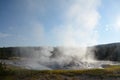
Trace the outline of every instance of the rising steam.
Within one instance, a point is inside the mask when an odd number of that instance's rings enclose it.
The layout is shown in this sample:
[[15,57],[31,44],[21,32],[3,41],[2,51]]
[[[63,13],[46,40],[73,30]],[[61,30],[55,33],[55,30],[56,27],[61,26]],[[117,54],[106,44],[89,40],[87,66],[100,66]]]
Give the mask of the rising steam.
[[[31,48],[19,48],[18,51],[23,54],[21,56],[26,58],[23,58],[22,63],[18,63],[19,67],[21,65],[28,68],[39,69],[74,69],[91,68],[100,67],[100,66],[99,62],[96,62],[94,58],[94,53],[91,51],[95,49],[94,47],[88,49],[87,46],[92,45],[97,43],[97,38],[98,36],[96,30],[100,17],[98,10],[99,7],[101,2],[100,0],[60,0],[60,2],[57,6],[56,8],[59,6],[61,13],[61,14],[57,16],[60,16],[63,22],[59,25],[55,25],[57,26],[53,29],[52,28],[53,35],[50,35],[55,37],[55,39],[59,45],[56,46],[62,46],[60,47],[49,47]],[[37,4],[40,2],[38,1],[31,1]],[[39,33],[38,29],[37,32]],[[95,64],[92,63],[94,62]],[[54,9],[56,10],[58,9]],[[43,28],[42,30],[44,30]],[[36,11],[37,13],[37,10]],[[28,57],[25,57],[26,56]]]
[[[64,9],[61,15],[57,15],[62,17],[63,23],[55,26],[59,26],[53,29],[53,35],[58,43],[61,44],[58,46],[64,46],[62,47],[55,47],[57,48],[49,47],[42,47],[39,49],[22,49],[20,50],[23,54],[24,55],[29,53],[29,56],[27,57],[31,57],[27,60],[28,65],[33,67],[33,65],[37,67],[43,67],[50,69],[55,69],[59,68],[59,69],[71,67],[71,68],[75,67],[76,69],[85,66],[83,67],[88,67],[87,63],[94,60],[93,57],[94,59],[93,52],[92,54],[89,50],[89,54],[86,53],[87,46],[90,45],[96,44],[97,40],[97,34],[95,31],[96,27],[97,27],[100,16],[98,12],[98,8],[100,5],[100,0],[68,0],[62,0],[60,4],[64,6]],[[62,6],[61,7],[63,10]]]
[[64,23],[63,24],[59,26],[59,25],[56,26],[58,27],[54,29],[55,34],[58,39],[57,39],[61,46],[76,46],[74,47],[79,46],[85,46],[92,45],[97,43],[97,32],[95,30],[98,24],[100,17],[98,10],[98,9],[100,5],[100,0],[91,0],[93,1],[87,0],[77,0],[71,1],[72,0],[68,1],[65,3],[70,5],[66,5],[67,8],[65,10],[62,15],[63,19]]

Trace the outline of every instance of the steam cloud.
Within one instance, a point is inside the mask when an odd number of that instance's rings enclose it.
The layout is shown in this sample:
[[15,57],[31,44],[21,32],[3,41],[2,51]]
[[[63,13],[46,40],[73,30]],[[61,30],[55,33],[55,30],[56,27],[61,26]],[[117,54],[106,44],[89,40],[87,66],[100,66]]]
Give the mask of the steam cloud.
[[92,45],[97,43],[97,36],[98,36],[96,31],[95,30],[98,24],[100,17],[98,10],[98,9],[100,5],[100,0],[91,0],[93,1],[85,0],[77,0],[71,1],[72,0],[65,2],[70,5],[66,5],[67,8],[66,8],[64,13],[62,14],[64,18],[64,23],[56,28],[54,30],[55,33],[57,38],[58,38],[58,42],[61,42],[59,43],[65,46],[83,46]]
[[[53,33],[52,35],[59,44],[60,47],[49,47],[31,48],[19,48],[19,52],[22,53],[22,56],[28,56],[28,59],[22,62],[26,62],[22,64],[25,66],[28,66],[35,69],[78,69],[83,68],[96,67],[92,62],[96,62],[94,60],[94,53],[91,52],[94,48],[87,51],[87,47],[85,46],[96,44],[97,42],[97,38],[98,36],[96,30],[95,30],[98,24],[100,17],[98,10],[99,7],[101,3],[101,0],[68,0],[60,0],[60,1],[56,3],[59,5],[55,5],[60,8],[54,8],[57,12],[58,10],[56,9],[59,9],[61,12],[62,13],[57,15],[60,16],[62,20],[61,24],[56,26],[54,29],[51,29]],[[36,1],[31,0],[30,3],[29,7],[30,7],[35,11],[33,12],[38,12],[38,7],[42,10],[42,12],[43,14],[46,10],[46,7],[43,5],[41,6],[38,5],[39,1],[41,3],[43,2],[41,1],[34,0]],[[34,27],[38,29],[33,29],[38,31],[34,34],[38,35],[40,31],[40,34],[45,33],[43,33],[45,29],[44,30],[44,25],[38,24],[37,25],[38,27]],[[39,26],[40,28],[40,30],[39,31],[38,28]],[[44,4],[47,3],[43,1]],[[53,0],[53,2],[57,2],[55,1]],[[39,11],[40,14],[41,12],[41,11]],[[38,23],[39,21],[35,22]],[[52,3],[48,4],[51,5],[51,4]],[[47,35],[43,36],[46,37],[46,36]],[[42,35],[40,35],[40,36],[41,37]],[[99,65],[96,66],[98,67]],[[35,23],[34,21],[33,23]]]
[[[63,60],[63,61],[60,62],[64,62],[64,60],[64,59],[69,61],[70,60],[74,58],[80,59],[78,61],[84,61],[88,62],[90,61],[94,61],[94,57],[93,53],[89,54],[86,54],[87,51],[86,50],[88,45],[92,45],[97,43],[97,38],[98,36],[96,31],[95,30],[98,24],[100,17],[98,10],[99,7],[101,3],[101,1],[99,0],[95,1],[97,0],[88,1],[90,0],[73,0],[75,1],[69,0],[71,1],[64,1],[65,4],[69,4],[68,5],[64,5],[65,9],[63,13],[62,14],[63,19],[64,23],[63,23],[54,29],[54,33],[56,37],[58,42],[59,42],[60,46],[65,46],[57,50],[62,54],[62,57],[59,58],[61,59],[57,58],[58,61]],[[87,58],[85,57],[86,55],[87,57]],[[63,56],[64,54],[64,58]]]
[[[90,63],[92,62],[90,61],[93,57],[90,56],[94,54],[91,54],[91,51],[90,49],[89,52],[88,54],[82,54],[80,53],[85,51],[82,50],[85,48],[67,47],[38,47],[32,48],[34,47],[31,47],[27,48],[19,48],[14,50],[16,50],[15,54],[19,52],[19,55],[20,53],[22,57],[26,57],[25,58],[25,59],[23,58],[23,62],[25,62],[25,63],[21,65],[28,66],[30,66],[26,68],[29,68],[30,67],[34,69],[77,69],[88,68],[88,66],[89,62]],[[89,66],[90,67],[95,67],[94,64],[93,66]],[[89,53],[90,53],[90,55],[88,55]]]
[[[80,67],[81,65],[85,67],[89,66],[87,64],[90,60],[94,60],[93,58],[93,54],[91,53],[90,55],[86,54],[86,46],[96,44],[97,42],[97,34],[95,31],[96,28],[99,20],[100,16],[98,12],[98,9],[100,5],[100,0],[68,0],[62,0],[59,5],[62,5],[64,6],[64,10],[62,10],[62,14],[57,16],[61,16],[63,21],[64,22],[60,25],[55,25],[58,26],[54,28],[53,31],[53,35],[58,43],[61,44],[59,45],[64,47],[55,48],[51,47],[43,47],[39,49],[41,50],[26,50],[28,49],[24,50],[22,48],[23,53],[30,53],[28,54],[32,53],[32,58],[28,60],[28,63],[32,66],[33,62],[36,67],[38,64],[39,63],[43,68],[43,65],[48,67],[46,68],[54,69],[58,67],[61,68],[62,68],[74,67],[71,65],[76,65]],[[62,6],[61,7],[61,9],[63,9]],[[24,55],[26,54],[22,54]],[[37,64],[35,64],[36,62]],[[81,47],[83,48],[80,48]]]

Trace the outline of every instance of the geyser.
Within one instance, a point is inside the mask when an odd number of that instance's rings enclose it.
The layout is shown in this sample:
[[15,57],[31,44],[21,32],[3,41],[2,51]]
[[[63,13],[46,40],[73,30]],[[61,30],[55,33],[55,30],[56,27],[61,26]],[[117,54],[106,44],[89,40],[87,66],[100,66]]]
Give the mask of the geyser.
[[74,69],[87,68],[88,66],[87,64],[91,62],[89,61],[93,61],[93,57],[89,56],[94,54],[92,54],[92,53],[88,55],[87,53],[86,55],[86,48],[66,47],[41,47],[39,48],[28,48],[24,49],[20,48],[20,52],[25,54],[22,54],[22,56],[26,56],[27,54],[27,58],[26,62],[28,66],[29,65],[36,66],[38,68],[40,66],[44,66],[50,69]]

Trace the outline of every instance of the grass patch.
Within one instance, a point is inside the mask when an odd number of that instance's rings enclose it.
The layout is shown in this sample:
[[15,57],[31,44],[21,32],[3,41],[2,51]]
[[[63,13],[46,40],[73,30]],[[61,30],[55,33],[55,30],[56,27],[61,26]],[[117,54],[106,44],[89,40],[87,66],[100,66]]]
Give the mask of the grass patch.
[[[102,69],[93,69],[77,70],[34,70],[22,69],[22,68],[9,65],[6,66],[8,67],[2,66],[1,70],[2,69],[4,72],[5,73],[7,74],[2,74],[4,75],[0,76],[0,79],[5,80],[38,80],[36,79],[45,80],[65,80],[65,78],[72,78],[74,80],[74,79],[77,80],[77,77],[81,77],[86,76],[95,77],[110,78],[119,77],[120,79],[120,66],[116,65],[107,67],[108,68]],[[66,79],[69,80],[71,79]]]

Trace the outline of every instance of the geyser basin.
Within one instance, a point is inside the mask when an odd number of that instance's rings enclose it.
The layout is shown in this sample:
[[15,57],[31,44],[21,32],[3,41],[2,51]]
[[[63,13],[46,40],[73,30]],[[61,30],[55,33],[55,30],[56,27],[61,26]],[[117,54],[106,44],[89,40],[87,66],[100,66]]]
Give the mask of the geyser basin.
[[[119,52],[120,48],[120,44],[116,43],[117,44],[100,45],[92,47],[86,48],[76,48],[70,47],[72,48],[64,47],[24,47],[0,48],[1,53],[0,54],[5,54],[2,56],[0,56],[1,59],[11,59],[4,61],[8,64],[11,64],[17,66],[19,66],[30,69],[78,69],[95,68],[101,68],[106,66],[107,65],[119,65],[120,58],[120,54]],[[11,60],[14,56],[14,58],[18,57],[19,59],[20,60],[13,59],[15,60]],[[113,61],[115,62],[112,62]]]
[[68,63],[64,63],[64,62],[60,64],[60,63],[54,61],[52,62],[46,62],[42,63],[38,60],[34,60],[28,59],[27,60],[23,59],[21,60],[0,60],[2,61],[6,63],[6,64],[10,64],[11,65],[20,67],[28,69],[41,70],[50,70],[61,69],[65,69],[63,70],[67,69],[71,70],[71,69],[75,70],[84,69],[99,68],[103,68],[108,66],[111,65],[120,65],[120,63],[116,62],[108,61],[96,61],[92,62],[82,61],[72,61]]

